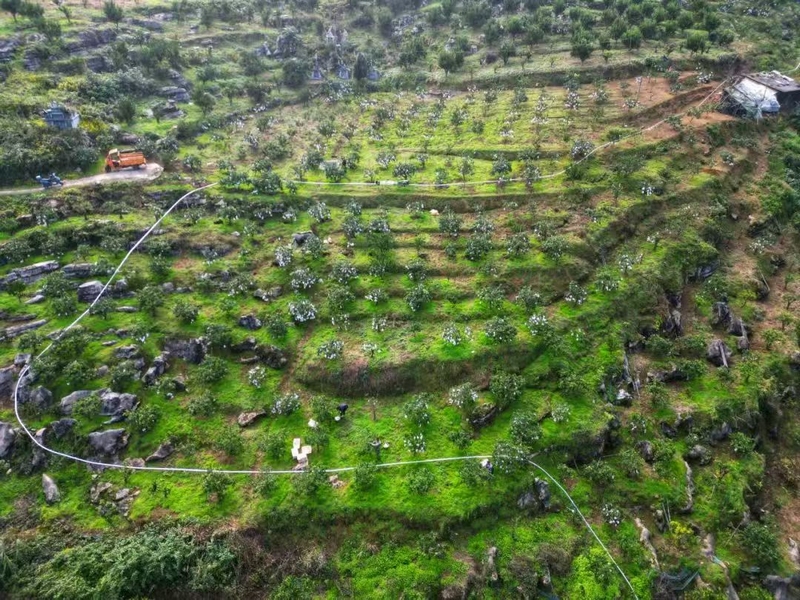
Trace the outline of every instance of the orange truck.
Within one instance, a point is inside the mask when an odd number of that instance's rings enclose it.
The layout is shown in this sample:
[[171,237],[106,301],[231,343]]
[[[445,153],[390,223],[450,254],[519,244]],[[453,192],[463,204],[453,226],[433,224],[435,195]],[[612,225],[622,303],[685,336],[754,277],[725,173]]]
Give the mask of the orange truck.
[[105,173],[127,168],[134,168],[138,169],[147,164],[143,153],[135,150],[125,150],[121,151],[117,149],[113,149],[108,152],[105,161]]

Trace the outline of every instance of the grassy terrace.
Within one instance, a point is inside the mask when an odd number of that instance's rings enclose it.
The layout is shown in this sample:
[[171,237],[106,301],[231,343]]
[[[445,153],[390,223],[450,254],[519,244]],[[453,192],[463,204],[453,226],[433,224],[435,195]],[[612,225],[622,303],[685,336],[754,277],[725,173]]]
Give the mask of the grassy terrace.
[[[741,600],[772,599],[762,579],[797,571],[789,540],[798,538],[798,350],[800,143],[796,115],[746,122],[719,111],[719,86],[741,70],[793,69],[797,8],[791,3],[707,2],[484,2],[377,3],[292,0],[279,7],[260,2],[118,2],[120,22],[103,2],[45,6],[40,18],[0,11],[0,41],[21,40],[0,69],[0,188],[24,187],[40,171],[75,179],[100,172],[107,148],[136,146],[165,169],[158,179],[0,197],[0,330],[44,318],[44,327],[0,342],[0,368],[41,350],[85,308],[74,288],[109,276],[134,241],[180,196],[207,183],[216,185],[189,198],[131,258],[118,276],[126,282],[32,366],[37,377],[21,410],[26,425],[54,450],[135,465],[160,449],[169,455],[147,466],[203,469],[199,474],[108,469],[98,472],[35,449],[19,429],[0,460],[0,596],[15,598],[533,598],[632,599],[629,588],[558,490],[528,461],[535,460],[564,486],[631,581],[638,598],[720,599],[732,585]],[[95,394],[62,414],[60,400],[81,389],[135,394],[137,406],[111,419]],[[54,100],[81,112],[81,129],[62,133],[45,127],[40,111]],[[9,275],[46,260],[90,265],[74,278],[61,268],[39,280],[16,284]],[[291,470],[295,437],[314,448],[306,468],[297,474],[225,475],[224,470]],[[333,73],[336,63],[376,67],[379,81],[341,81]],[[90,434],[125,429],[125,447],[105,453],[90,446]],[[177,118],[163,116],[166,85],[189,92]],[[17,421],[8,394],[0,399],[0,449]],[[474,459],[383,468],[378,463],[490,455],[491,472]],[[298,46],[282,57],[253,58],[265,40],[272,51],[289,36]],[[76,49],[89,31],[113,31],[116,39]],[[144,375],[169,348],[168,367],[146,383]],[[61,499],[45,501],[42,474],[53,477]],[[449,51],[462,46],[463,62],[444,73]],[[730,349],[728,368],[715,365],[718,343]],[[315,59],[326,73],[323,83],[307,80]],[[391,180],[413,185],[348,185]],[[323,468],[355,467],[334,477]]]

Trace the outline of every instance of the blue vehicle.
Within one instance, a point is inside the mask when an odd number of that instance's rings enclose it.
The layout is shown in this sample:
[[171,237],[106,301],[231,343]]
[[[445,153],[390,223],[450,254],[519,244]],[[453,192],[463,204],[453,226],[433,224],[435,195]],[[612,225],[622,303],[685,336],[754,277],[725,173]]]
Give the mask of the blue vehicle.
[[64,181],[54,173],[50,173],[52,174],[48,177],[43,177],[40,175],[36,176],[36,180],[42,185],[44,189],[47,189],[54,186],[62,186]]

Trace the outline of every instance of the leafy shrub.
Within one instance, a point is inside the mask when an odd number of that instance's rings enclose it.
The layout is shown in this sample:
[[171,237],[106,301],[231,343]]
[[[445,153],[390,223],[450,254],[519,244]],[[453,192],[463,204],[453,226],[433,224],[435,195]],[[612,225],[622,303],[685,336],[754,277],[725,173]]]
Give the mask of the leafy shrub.
[[288,415],[294,412],[300,408],[300,398],[298,394],[294,393],[288,393],[283,395],[279,396],[274,399],[270,408],[270,413],[275,416],[284,415]]
[[427,303],[431,301],[431,295],[429,289],[422,284],[418,284],[407,293],[406,300],[410,309],[414,312],[419,310]]
[[325,358],[328,360],[335,360],[341,357],[344,349],[344,343],[340,340],[330,340],[325,342],[317,348],[317,355]]
[[421,495],[430,491],[436,483],[436,476],[432,470],[424,467],[417,467],[412,470],[407,479],[407,488],[413,493]]
[[276,460],[283,458],[288,454],[288,446],[285,439],[279,434],[275,432],[265,434],[258,442],[257,445],[258,449],[265,453],[270,458]]
[[230,456],[238,456],[244,449],[244,441],[238,429],[232,426],[224,428],[216,434],[214,442],[215,447]]
[[205,393],[200,396],[191,400],[188,405],[187,409],[190,415],[206,417],[210,416],[218,409],[218,402],[216,398],[208,393]]
[[500,317],[495,317],[487,322],[485,329],[486,334],[493,342],[506,344],[514,341],[517,335],[517,330],[506,318]]
[[197,367],[196,374],[197,379],[202,383],[207,385],[215,383],[224,378],[227,372],[227,364],[225,360],[213,356],[209,356]]
[[215,495],[219,499],[221,499],[233,482],[229,475],[216,471],[209,471],[203,476],[202,485],[204,491],[208,497]]
[[423,427],[430,422],[429,399],[428,394],[418,394],[404,404],[402,410],[404,418],[417,427]]
[[481,466],[480,462],[476,460],[469,460],[464,462],[459,472],[460,477],[464,484],[470,487],[474,487],[480,484],[486,483],[492,479],[492,475],[489,470]]
[[377,470],[373,464],[369,463],[360,463],[353,472],[353,484],[354,488],[360,491],[365,491],[373,487],[375,483]]
[[173,308],[173,315],[181,322],[186,324],[193,323],[197,318],[199,314],[199,308],[195,305],[185,300],[182,299],[177,302]]
[[96,417],[100,413],[102,406],[102,402],[99,397],[93,394],[77,401],[73,404],[72,414],[78,418],[89,419]]
[[478,398],[478,394],[471,383],[467,382],[458,386],[451,388],[448,394],[448,403],[465,411],[471,411]]
[[294,489],[299,493],[307,495],[314,494],[327,483],[328,477],[324,470],[320,467],[312,466],[309,469],[295,476],[293,480]]
[[291,302],[289,306],[289,311],[290,315],[295,322],[300,323],[315,319],[317,315],[317,308],[309,301],[304,299],[295,302]]
[[518,444],[531,449],[541,437],[542,433],[538,420],[534,414],[530,412],[524,412],[516,414],[512,419],[510,431],[512,439]]
[[471,261],[477,261],[487,256],[492,249],[492,244],[491,239],[488,234],[482,234],[476,233],[471,236],[467,242],[465,253],[466,258]]
[[227,544],[219,539],[204,543],[180,529],[151,526],[130,536],[117,535],[84,540],[81,544],[68,547],[55,553],[50,559],[38,566],[36,576],[27,583],[23,595],[30,597],[44,597],[99,598],[147,597],[180,589],[197,593],[212,593],[220,591],[232,582],[236,572],[237,556]]
[[780,560],[780,556],[778,536],[770,525],[757,522],[751,522],[741,531],[741,540],[744,548],[763,569],[769,569],[775,566]]
[[499,441],[496,445],[492,454],[492,462],[494,466],[499,472],[509,474],[517,471],[526,467],[529,456],[527,451],[522,447],[503,441]]
[[127,420],[132,429],[141,433],[146,433],[152,430],[155,426],[160,418],[160,412],[156,407],[149,405],[143,405],[130,412],[126,413]]
[[524,389],[524,379],[520,376],[508,373],[501,372],[494,375],[491,380],[490,386],[490,390],[499,409],[502,410],[506,408],[521,397]]

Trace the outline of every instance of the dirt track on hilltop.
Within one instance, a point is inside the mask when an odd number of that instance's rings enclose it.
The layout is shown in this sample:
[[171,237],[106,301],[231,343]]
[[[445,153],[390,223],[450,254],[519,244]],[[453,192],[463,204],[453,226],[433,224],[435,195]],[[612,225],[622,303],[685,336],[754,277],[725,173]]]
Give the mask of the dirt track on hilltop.
[[[119,182],[128,181],[151,181],[159,177],[163,173],[163,168],[159,165],[155,163],[149,163],[142,169],[128,169],[110,173],[106,173],[69,180],[64,180],[63,188],[81,187],[93,185],[102,185]],[[38,187],[4,190],[0,190],[0,196],[37,193],[47,193],[49,190]]]

